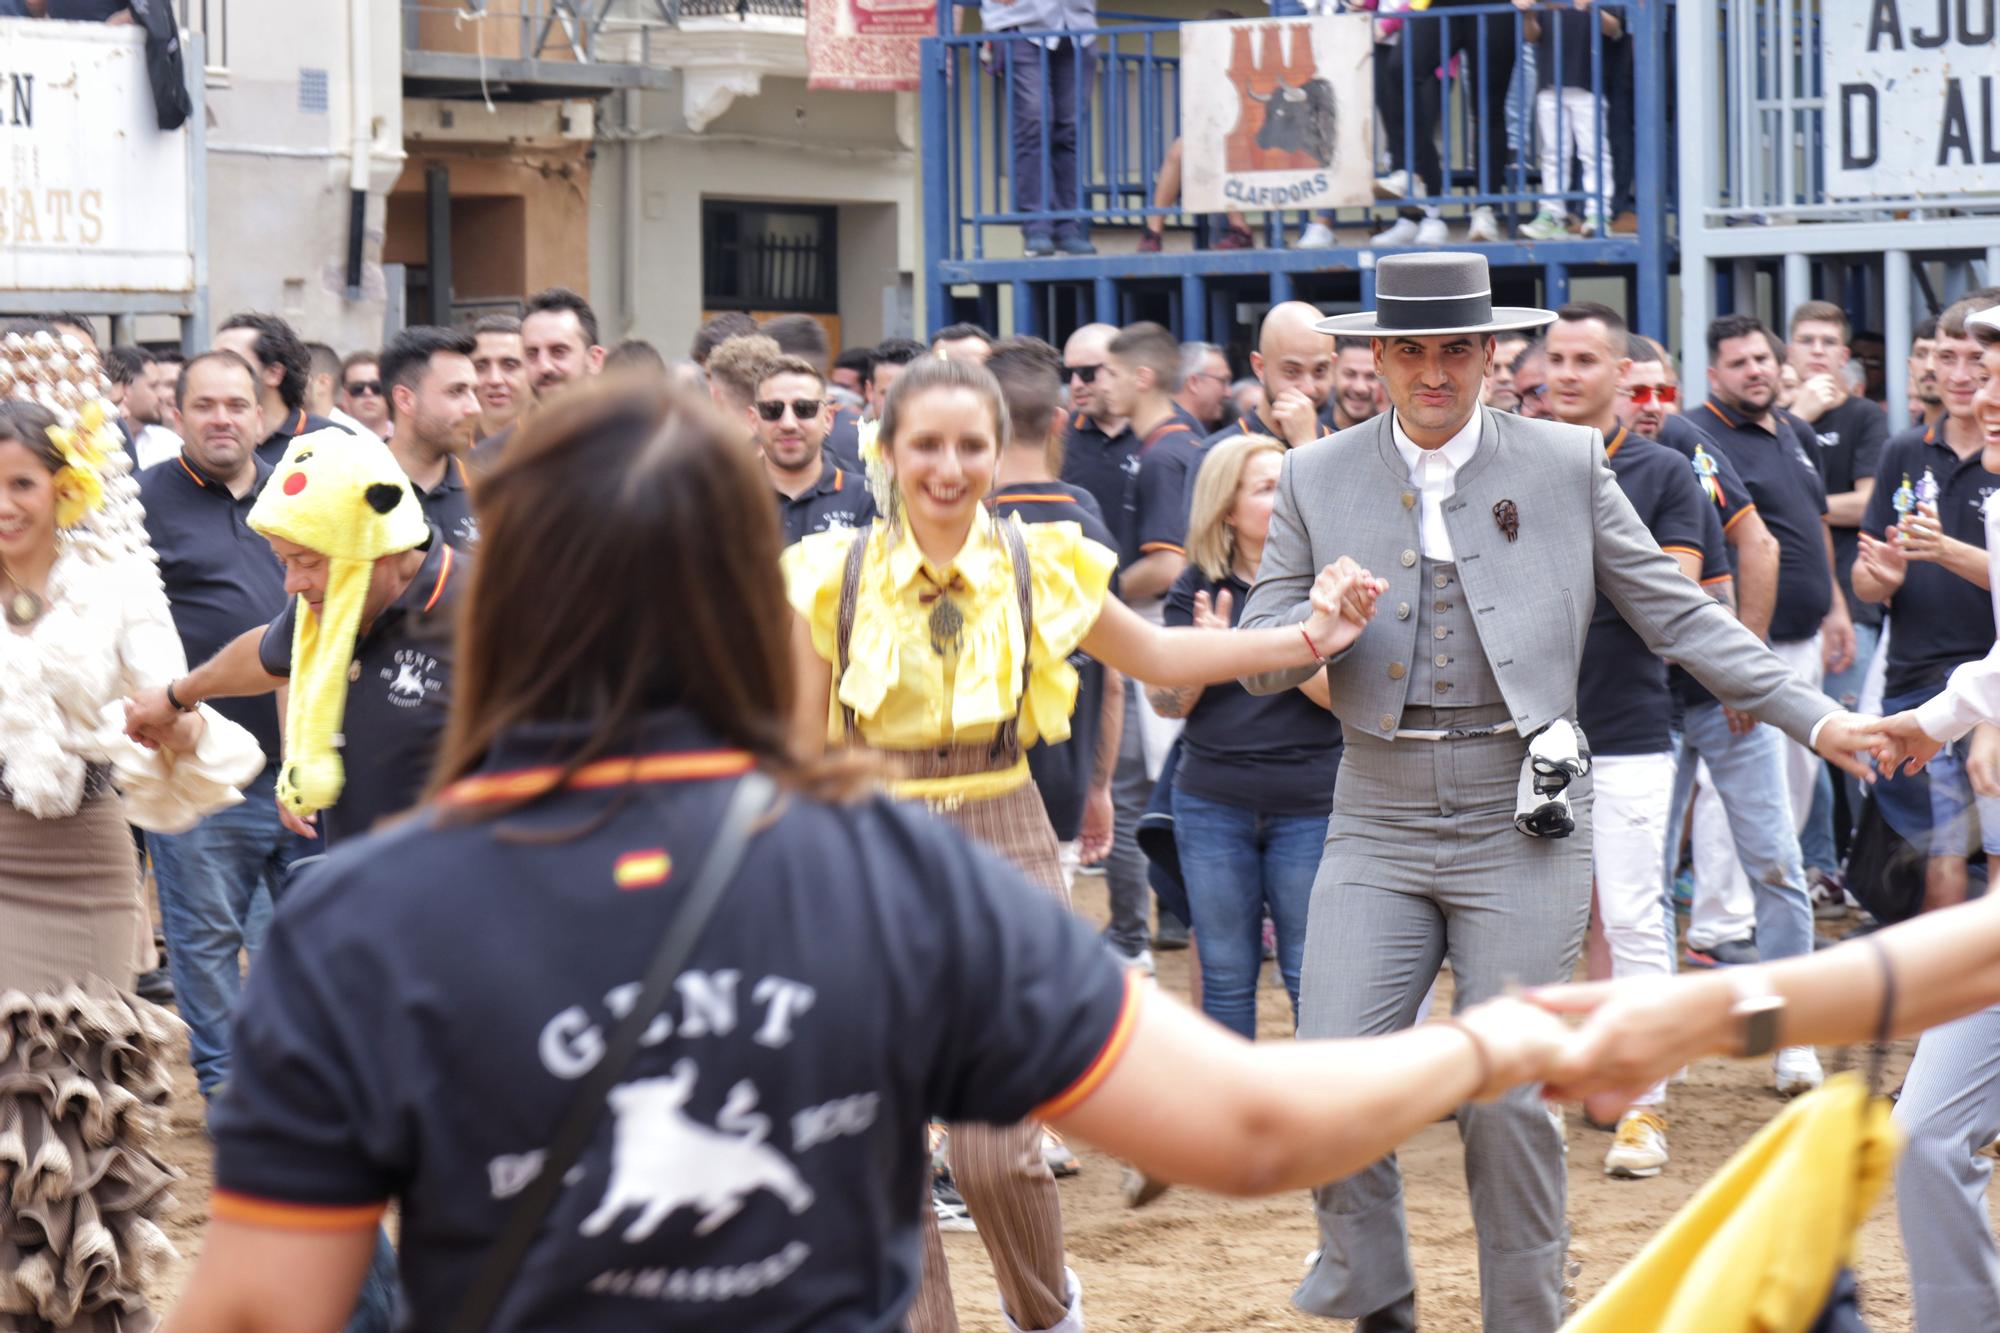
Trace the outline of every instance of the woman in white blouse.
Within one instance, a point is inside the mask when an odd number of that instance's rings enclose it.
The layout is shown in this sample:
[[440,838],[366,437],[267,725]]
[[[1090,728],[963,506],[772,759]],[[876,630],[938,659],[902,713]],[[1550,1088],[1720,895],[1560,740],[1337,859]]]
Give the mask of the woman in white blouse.
[[171,1177],[142,1141],[170,1089],[178,1020],[128,995],[151,935],[127,823],[176,832],[233,800],[263,763],[256,744],[241,728],[207,711],[185,714],[150,753],[125,740],[121,699],[135,689],[173,679],[186,668],[156,571],[147,556],[121,442],[94,394],[50,394],[49,371],[95,371],[80,351],[44,340],[10,340],[0,361],[0,391],[89,400],[67,424],[42,403],[0,397],[0,830],[0,1176],[14,1183],[0,1199],[0,1326],[110,1330],[144,1323],[141,1288],[151,1267],[172,1249],[149,1219]]

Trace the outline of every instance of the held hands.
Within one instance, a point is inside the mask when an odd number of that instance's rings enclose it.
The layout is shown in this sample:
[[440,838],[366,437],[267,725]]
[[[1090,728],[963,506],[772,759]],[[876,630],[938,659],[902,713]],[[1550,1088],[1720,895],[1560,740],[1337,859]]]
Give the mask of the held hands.
[[126,725],[124,730],[130,740],[146,749],[166,751],[169,755],[194,750],[205,732],[206,721],[198,711],[181,712],[166,701],[165,690],[161,688],[142,692],[125,700]]
[[1943,743],[1930,737],[1918,723],[1914,710],[1907,710],[1881,720],[1871,750],[1881,772],[1893,778],[1907,764],[1910,773],[1921,770],[1942,747]]
[[1316,578],[1311,591],[1312,615],[1304,624],[1315,650],[1325,657],[1331,657],[1351,646],[1374,615],[1379,597],[1387,588],[1386,582],[1374,577],[1348,557],[1341,557],[1338,561],[1323,568]]
[[1876,749],[1884,724],[1881,718],[1847,712],[1838,712],[1831,715],[1821,727],[1814,750],[1823,758],[1865,783],[1873,783],[1876,773],[1865,756]]
[[1492,1067],[1490,1081],[1474,1093],[1473,1100],[1488,1102],[1520,1084],[1543,1080],[1562,1062],[1574,1034],[1556,1012],[1508,995],[1471,1007],[1456,1016],[1456,1022],[1469,1030]]
[[1609,1122],[1651,1085],[1704,1054],[1723,1049],[1729,1024],[1727,997],[1717,998],[1712,978],[1634,977],[1618,981],[1554,986],[1533,990],[1524,998],[1551,1014],[1583,1018],[1581,1025],[1567,1032],[1562,1051],[1543,1072],[1544,1095],[1550,1100],[1582,1102],[1593,1117]]

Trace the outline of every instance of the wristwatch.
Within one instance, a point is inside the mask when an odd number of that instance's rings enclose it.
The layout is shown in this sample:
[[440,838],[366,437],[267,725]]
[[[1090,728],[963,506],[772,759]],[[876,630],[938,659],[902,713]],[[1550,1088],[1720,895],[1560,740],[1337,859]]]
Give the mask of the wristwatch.
[[1778,1048],[1780,1019],[1786,1006],[1785,997],[1775,991],[1767,975],[1760,969],[1727,969],[1725,975],[1734,994],[1730,1015],[1737,1028],[1737,1057],[1752,1058],[1768,1054]]

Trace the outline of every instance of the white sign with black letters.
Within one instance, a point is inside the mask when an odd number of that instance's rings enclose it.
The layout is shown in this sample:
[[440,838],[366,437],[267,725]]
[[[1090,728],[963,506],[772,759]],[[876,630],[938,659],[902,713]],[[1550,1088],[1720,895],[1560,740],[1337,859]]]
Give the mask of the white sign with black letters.
[[1848,0],[1824,7],[1822,21],[1826,117],[1824,137],[1826,192],[1831,199],[2000,193],[2000,44],[1995,44],[2000,0]]

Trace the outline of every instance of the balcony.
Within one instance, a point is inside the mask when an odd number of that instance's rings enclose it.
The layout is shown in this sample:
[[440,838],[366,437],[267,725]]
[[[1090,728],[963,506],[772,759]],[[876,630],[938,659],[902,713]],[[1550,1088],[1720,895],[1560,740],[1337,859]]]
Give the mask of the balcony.
[[[1561,303],[1573,276],[1619,279],[1641,331],[1665,333],[1668,268],[1674,256],[1671,141],[1656,133],[1638,133],[1629,155],[1632,200],[1614,203],[1612,179],[1588,193],[1566,180],[1542,180],[1534,144],[1534,80],[1511,54],[1525,47],[1521,12],[1505,0],[1398,14],[1401,47],[1376,46],[1377,108],[1393,99],[1401,129],[1376,116],[1372,154],[1382,166],[1422,165],[1418,134],[1435,131],[1443,192],[1424,199],[1401,193],[1318,216],[1332,231],[1331,246],[1305,250],[1288,244],[1313,217],[1300,212],[1249,209],[1256,249],[1215,249],[1207,244],[1223,219],[1154,203],[1155,179],[1180,132],[1183,31],[1199,25],[1099,10],[1097,27],[1083,32],[953,32],[953,5],[940,5],[941,31],[925,43],[922,91],[927,309],[933,325],[964,318],[1021,332],[1049,333],[1091,319],[1117,324],[1155,318],[1197,340],[1239,322],[1235,311],[1298,296],[1334,310],[1371,303],[1375,248],[1368,240],[1403,208],[1437,206],[1457,245],[1477,245],[1494,265],[1497,296],[1517,304]],[[1629,45],[1615,51],[1595,24],[1583,57],[1595,106],[1608,108],[1613,88],[1636,93],[1625,124],[1663,124],[1669,0],[1598,0],[1622,19]],[[1028,131],[1040,144],[1016,159],[1017,116],[1051,124],[1049,39],[1087,37],[1095,59],[1063,64],[1080,110],[1073,187],[1057,188],[1047,131]],[[1100,253],[1027,257],[1021,252],[1024,229],[1085,223]],[[1512,231],[1548,199],[1598,221],[1574,234],[1534,241]],[[1040,67],[1041,107],[1016,109],[1009,94],[1009,69]],[[1502,108],[1480,94],[1490,72],[1495,92],[1505,91],[1506,152],[1494,155],[1475,111],[1500,120]],[[1503,237],[1481,243],[1460,239],[1478,209],[1494,209]],[[1017,168],[1041,175],[1039,207],[1022,211],[1013,179]],[[1167,227],[1163,253],[1134,253],[1140,228],[1156,218]],[[1461,58],[1391,59],[1420,35],[1423,51],[1460,50]],[[1229,23],[1250,43],[1264,35],[1253,20]],[[1630,209],[1638,230],[1612,229],[1610,219]],[[1635,78],[1614,72],[1628,49]],[[1611,116],[1598,112],[1599,141]]]
[[764,76],[805,77],[805,0],[404,0],[404,82],[407,96],[504,102],[589,98],[624,89],[662,89],[680,85],[685,119],[698,133],[739,96],[755,95]]

